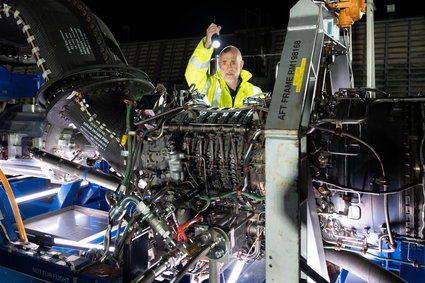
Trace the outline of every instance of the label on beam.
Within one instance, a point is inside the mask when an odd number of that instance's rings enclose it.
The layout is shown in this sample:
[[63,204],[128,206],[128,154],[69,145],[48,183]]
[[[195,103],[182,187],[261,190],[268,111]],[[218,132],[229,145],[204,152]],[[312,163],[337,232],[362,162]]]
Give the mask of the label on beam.
[[303,81],[304,71],[305,73],[306,58],[302,58],[300,66],[296,67],[293,83],[294,86],[296,86],[296,90],[295,90],[298,94],[301,90]]

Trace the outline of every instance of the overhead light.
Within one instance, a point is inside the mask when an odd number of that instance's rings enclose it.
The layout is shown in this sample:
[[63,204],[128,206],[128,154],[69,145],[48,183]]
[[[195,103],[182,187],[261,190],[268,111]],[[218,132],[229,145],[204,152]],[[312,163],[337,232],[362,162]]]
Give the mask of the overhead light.
[[[104,247],[103,245],[87,243],[84,243],[80,241],[76,241],[60,238],[54,238],[54,243],[59,246],[66,246],[70,247],[83,249],[87,249],[87,250],[95,248],[98,249],[104,249]],[[109,251],[112,252],[114,252],[115,247],[109,247]]]
[[48,190],[47,190],[32,194],[16,198],[16,203],[21,203],[45,197],[52,195],[57,194],[61,188],[59,187],[58,187]]
[[[16,198],[16,201],[18,204],[21,203],[37,199],[53,195],[58,193],[61,188],[62,187],[57,187],[52,189],[43,191],[28,195]],[[80,185],[81,187],[89,185],[89,182],[87,181],[82,181]]]
[[388,4],[387,6],[386,4],[386,9],[387,13],[392,13],[396,11],[396,7],[395,4]]

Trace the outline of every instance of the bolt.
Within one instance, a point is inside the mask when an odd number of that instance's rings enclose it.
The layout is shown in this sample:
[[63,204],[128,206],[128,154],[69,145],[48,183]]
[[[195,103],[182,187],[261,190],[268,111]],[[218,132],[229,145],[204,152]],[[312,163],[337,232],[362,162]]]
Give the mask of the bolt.
[[200,242],[204,244],[208,243],[210,240],[210,235],[205,233],[201,235],[200,236]]
[[216,250],[215,249],[214,254],[213,252],[215,258],[219,258],[223,257],[225,253],[223,249],[220,248]]

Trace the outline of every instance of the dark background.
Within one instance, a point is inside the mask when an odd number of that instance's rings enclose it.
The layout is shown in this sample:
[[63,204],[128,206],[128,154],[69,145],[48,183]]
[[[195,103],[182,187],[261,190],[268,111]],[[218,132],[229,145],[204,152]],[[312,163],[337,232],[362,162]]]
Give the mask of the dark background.
[[[179,1],[168,2],[158,1],[122,0],[110,2],[95,0],[81,0],[86,3],[93,12],[106,23],[119,43],[158,40],[199,36],[203,36],[207,27],[215,19],[216,23],[222,26],[221,34],[232,34],[235,30],[268,27],[278,29],[286,28],[290,8],[297,2],[296,0],[278,1],[271,3],[257,1],[252,5],[241,4],[230,1],[217,3],[209,1],[194,3]],[[375,19],[400,18],[415,16],[425,16],[425,9],[421,0],[417,2],[397,0],[379,0],[374,2],[376,7]],[[387,13],[386,8],[388,4],[394,4],[396,8],[394,12]],[[365,15],[362,20],[366,19]]]

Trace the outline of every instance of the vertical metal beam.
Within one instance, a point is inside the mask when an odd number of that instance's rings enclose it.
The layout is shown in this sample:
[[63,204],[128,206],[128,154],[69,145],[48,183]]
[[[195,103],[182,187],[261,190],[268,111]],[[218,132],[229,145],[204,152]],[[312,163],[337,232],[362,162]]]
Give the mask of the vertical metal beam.
[[274,89],[265,131],[266,145],[266,224],[266,276],[267,282],[299,282],[300,274],[299,261],[300,247],[299,174],[299,162],[301,154],[305,151],[304,143],[300,143],[305,135],[302,129],[309,120],[309,116],[316,87],[316,76],[318,71],[323,39],[323,22],[322,15],[323,3],[315,3],[310,0],[300,0],[291,10],[284,47],[280,61],[279,71]]
[[[351,42],[351,38],[341,40],[339,31],[336,27],[337,18],[333,12],[329,12],[324,2],[308,0],[300,0],[291,10],[285,41],[265,129],[266,148],[265,146],[266,204],[266,282],[300,282],[300,254],[306,257],[308,265],[324,278],[328,277],[325,263],[319,223],[309,173],[307,154],[307,130],[311,121],[311,114],[314,108],[315,94],[321,95],[325,87],[324,78],[328,75],[332,83],[332,90],[326,89],[326,94],[332,94],[340,88],[352,87],[353,81],[349,54],[342,56]],[[300,206],[300,191],[305,196],[309,196],[308,202]],[[336,55],[336,60],[330,60]],[[301,226],[301,216],[304,221]]]
[[267,130],[266,135],[266,189],[267,193],[266,202],[266,282],[282,282],[284,277],[286,282],[299,282],[299,247],[300,243],[299,234],[299,197],[297,186],[299,152],[299,141],[296,132],[288,132],[277,130]]
[[[367,63],[367,87],[375,88],[375,56],[374,33],[374,4],[373,0],[367,0],[366,13],[366,49],[367,55],[366,53]],[[371,98],[374,98],[375,93],[371,91]]]

